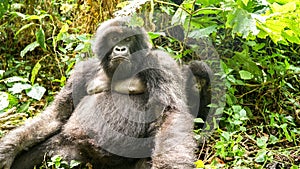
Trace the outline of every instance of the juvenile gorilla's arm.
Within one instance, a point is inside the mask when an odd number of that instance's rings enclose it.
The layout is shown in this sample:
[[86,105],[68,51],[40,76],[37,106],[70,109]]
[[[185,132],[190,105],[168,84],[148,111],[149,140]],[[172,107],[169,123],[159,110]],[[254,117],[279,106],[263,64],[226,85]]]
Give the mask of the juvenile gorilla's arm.
[[41,114],[25,124],[25,125],[14,130],[9,133],[0,140],[0,169],[9,169],[14,159],[18,153],[31,147],[44,140],[50,136],[56,133],[70,116],[73,111],[72,90],[72,76],[68,81],[67,85],[63,88],[55,98],[52,104]]

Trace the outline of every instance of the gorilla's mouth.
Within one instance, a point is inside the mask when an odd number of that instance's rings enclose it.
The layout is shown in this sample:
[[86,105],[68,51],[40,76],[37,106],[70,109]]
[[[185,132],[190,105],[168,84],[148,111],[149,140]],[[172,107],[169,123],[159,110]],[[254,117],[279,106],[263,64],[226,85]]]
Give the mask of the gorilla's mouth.
[[125,61],[130,62],[128,56],[120,55],[116,56],[115,56],[110,60],[113,62],[121,62]]

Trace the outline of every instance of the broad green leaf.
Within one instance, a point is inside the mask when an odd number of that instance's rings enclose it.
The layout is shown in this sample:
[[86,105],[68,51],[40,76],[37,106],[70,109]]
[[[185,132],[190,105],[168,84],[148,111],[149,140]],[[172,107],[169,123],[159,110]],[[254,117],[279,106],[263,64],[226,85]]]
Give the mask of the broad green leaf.
[[79,51],[83,49],[84,49],[85,45],[83,43],[79,43],[74,50],[75,51]]
[[73,168],[79,166],[81,163],[75,160],[71,160],[70,164],[70,168]]
[[294,31],[290,30],[283,30],[282,35],[282,36],[288,40],[289,42],[293,43],[300,44],[300,40],[298,35],[297,34],[296,35]]
[[195,118],[194,121],[194,123],[204,123],[203,119],[201,118]]
[[63,39],[63,35],[69,30],[69,26],[66,22],[62,27],[58,35],[57,36],[56,41],[59,41]]
[[76,37],[78,39],[82,42],[87,42],[91,39],[85,34],[83,34]]
[[28,79],[22,77],[16,76],[12,76],[14,77],[10,77],[4,80],[5,83],[22,82],[28,82]]
[[223,131],[221,135],[226,141],[229,141],[230,139],[230,133],[225,131]]
[[252,72],[251,74],[250,72],[243,70],[239,71],[239,72],[241,79],[245,80],[249,80],[253,78]]
[[260,138],[258,138],[257,137],[256,142],[258,146],[258,147],[262,148],[266,148],[267,146],[267,144],[268,138],[264,136]]
[[22,91],[27,89],[31,88],[31,85],[27,84],[19,83],[15,83],[12,87],[7,90],[9,91],[13,94],[21,93]]
[[260,149],[256,156],[255,161],[259,163],[264,162],[267,158],[267,151],[263,149],[261,151]]
[[4,92],[0,92],[0,110],[2,110],[8,107],[9,105],[9,98],[8,93]]
[[150,38],[151,39],[155,39],[161,36],[165,36],[165,33],[161,32],[148,32],[148,34]]
[[234,57],[230,60],[231,66],[235,66],[233,65],[239,66],[235,68],[238,69],[238,67],[242,66],[243,70],[247,71],[256,76],[260,76],[259,77],[262,75],[262,71],[261,70],[251,58],[249,55],[249,49],[245,48],[242,52],[235,52],[235,53]]
[[233,112],[236,113],[240,112],[242,109],[243,108],[239,105],[233,105],[232,108]]
[[40,28],[36,33],[36,39],[40,46],[44,49],[46,49],[45,38],[45,34],[43,29],[42,28],[41,26]]
[[269,138],[269,144],[276,144],[277,143],[279,139],[275,136],[271,134]]
[[33,85],[36,78],[36,76],[38,73],[41,67],[40,63],[38,62],[37,62],[32,70],[31,74],[31,78],[30,81],[32,85]]
[[296,2],[289,2],[289,3],[282,5],[280,5],[276,3],[271,4],[270,6],[272,10],[273,13],[285,13],[296,10],[297,4],[296,6]]
[[30,106],[31,102],[32,101],[27,101],[21,105],[18,109],[17,112],[20,113],[27,112]]
[[210,35],[212,33],[217,31],[217,25],[214,25],[210,26],[206,28],[193,30],[188,36],[189,37],[195,38],[198,39],[202,37],[206,37]]
[[250,34],[255,35],[256,35],[260,32],[259,31],[256,26],[256,22],[254,18],[252,17],[250,13],[243,9],[237,8],[235,9],[227,15],[226,29],[227,28],[232,28],[232,35],[234,36],[235,32],[238,35],[244,37],[242,38],[247,38]]
[[27,52],[32,51],[37,47],[39,46],[39,44],[36,40],[35,42],[33,42],[25,47],[21,52],[20,55],[22,57],[24,57]]
[[28,96],[37,100],[40,100],[46,91],[46,89],[44,87],[36,85],[32,86],[31,90],[28,92],[27,93]]
[[172,18],[171,24],[174,25],[184,25],[186,19],[188,15],[189,14],[180,8],[179,7]]
[[243,118],[241,120],[249,119],[247,117],[247,115],[246,110],[244,109],[242,109],[239,113],[240,118]]

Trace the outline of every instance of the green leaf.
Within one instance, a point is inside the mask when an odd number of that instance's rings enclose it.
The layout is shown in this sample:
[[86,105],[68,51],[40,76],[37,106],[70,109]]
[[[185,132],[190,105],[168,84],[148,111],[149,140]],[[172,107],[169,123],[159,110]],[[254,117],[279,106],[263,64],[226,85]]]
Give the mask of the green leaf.
[[246,7],[248,4],[249,0],[242,0],[242,1]]
[[85,45],[83,43],[79,43],[74,50],[74,51],[78,52],[76,51],[82,51],[80,50],[84,49]]
[[29,107],[31,103],[32,102],[28,101],[24,103],[18,108],[17,112],[19,113],[22,113],[28,111]]
[[28,96],[37,100],[40,100],[46,91],[46,89],[44,87],[36,85],[32,86],[31,90],[28,92],[27,93]]
[[288,41],[293,43],[300,44],[300,40],[298,36],[294,31],[290,30],[285,30],[282,32],[282,36],[288,40]]
[[4,70],[0,70],[0,79],[2,79],[4,75],[5,71]]
[[16,32],[15,37],[22,31],[26,29],[35,24],[36,23],[30,23],[28,24],[27,24],[23,26]]
[[33,85],[36,78],[36,76],[38,73],[41,67],[40,63],[38,62],[37,62],[32,70],[31,74],[31,78],[30,81],[32,85]]
[[194,163],[196,166],[196,168],[204,168],[205,167],[203,161],[202,160],[198,160],[195,162]]
[[275,136],[271,134],[269,139],[269,143],[272,144],[276,144],[277,143],[279,139]]
[[241,79],[245,80],[249,80],[253,78],[252,72],[251,74],[250,72],[243,70],[239,71],[239,72]]
[[22,91],[27,89],[31,88],[31,85],[27,84],[20,83],[16,83],[11,87],[13,88],[9,88],[8,91],[9,91],[13,94],[21,93]]
[[289,2],[289,3],[282,5],[277,4],[279,3],[274,3],[270,5],[271,8],[273,13],[287,13],[293,11],[295,11],[297,7],[296,2]]
[[8,107],[9,105],[9,98],[7,97],[9,97],[8,93],[4,92],[0,92],[0,110],[2,110]]
[[287,123],[285,123],[281,125],[280,126],[284,132],[286,138],[290,143],[292,140],[292,139],[287,128]]
[[27,16],[19,12],[11,12],[10,14],[19,16],[20,17],[23,19]]
[[243,70],[247,71],[256,76],[257,76],[261,77],[262,73],[262,71],[261,70],[251,58],[249,55],[249,50],[247,49],[245,49],[241,52],[235,52],[235,54],[233,58],[230,61],[233,67],[235,65],[239,66],[242,65]]
[[0,20],[2,17],[6,12],[8,10],[9,0],[1,0],[0,3]]
[[194,121],[194,123],[204,123],[203,119],[201,118],[195,118]]
[[36,39],[38,43],[42,48],[46,50],[45,38],[45,34],[43,29],[42,28],[41,26],[40,28],[36,33]]
[[221,135],[226,141],[229,141],[230,139],[230,133],[225,131],[223,131]]
[[24,57],[27,52],[32,51],[37,47],[39,46],[39,43],[36,41],[28,45],[21,51],[20,56],[23,57]]
[[70,164],[70,168],[73,168],[79,166],[81,163],[75,160],[71,160]]
[[267,158],[267,151],[263,149],[264,150],[259,150],[259,151],[256,156],[255,161],[259,163],[260,163],[264,162]]
[[184,25],[186,19],[188,15],[189,14],[182,9],[180,8],[179,7],[172,18],[171,24],[174,25]]
[[40,20],[42,18],[40,16],[36,15],[30,15],[25,18],[28,20]]
[[258,146],[258,147],[262,148],[266,148],[267,146],[267,144],[268,138],[264,136],[260,138],[257,138],[256,142]]
[[260,32],[259,31],[256,26],[256,22],[254,18],[252,17],[250,13],[243,9],[237,8],[227,15],[226,29],[227,28],[232,28],[232,35],[234,36],[235,33],[244,38],[247,38],[250,34],[255,35],[256,35]]
[[213,26],[205,27],[207,28],[193,30],[188,36],[188,37],[197,38],[195,39],[200,39],[202,37],[206,37],[210,35],[212,33],[217,31],[217,25],[211,25]]
[[165,36],[165,33],[161,32],[148,32],[148,34],[151,40],[154,39],[155,39],[161,36]]
[[28,79],[17,76],[12,76],[14,77],[10,77],[4,80],[5,83],[22,82],[28,82]]
[[66,22],[62,27],[59,33],[56,38],[56,41],[62,40],[63,36],[69,29],[69,26]]

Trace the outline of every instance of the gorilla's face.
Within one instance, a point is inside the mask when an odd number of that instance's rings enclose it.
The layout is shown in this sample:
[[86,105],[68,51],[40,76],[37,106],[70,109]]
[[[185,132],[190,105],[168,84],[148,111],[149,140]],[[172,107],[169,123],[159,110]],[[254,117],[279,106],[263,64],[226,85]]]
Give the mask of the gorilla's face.
[[150,41],[146,32],[143,28],[128,25],[128,21],[121,18],[110,22],[110,21],[106,22],[98,28],[96,35],[95,42],[93,45],[93,51],[101,61],[101,63],[105,72],[109,78],[112,78],[116,70],[120,71],[125,73],[124,76],[130,76],[132,70],[134,72],[134,67],[138,65],[141,61],[143,57],[148,53],[139,51],[146,51],[151,50],[152,46],[150,45]]
[[110,52],[108,52],[107,59],[105,59],[107,63],[102,62],[104,63],[102,64],[107,64],[106,68],[108,69],[108,72],[115,72],[115,71],[118,67],[121,64],[125,66],[124,68],[130,69],[131,64],[133,61],[132,59],[133,55],[131,55],[135,52],[137,44],[135,44],[136,40],[136,38],[135,36],[131,36],[127,37],[124,39],[120,39],[120,35],[116,34],[113,34],[108,36],[109,41],[112,45]]

